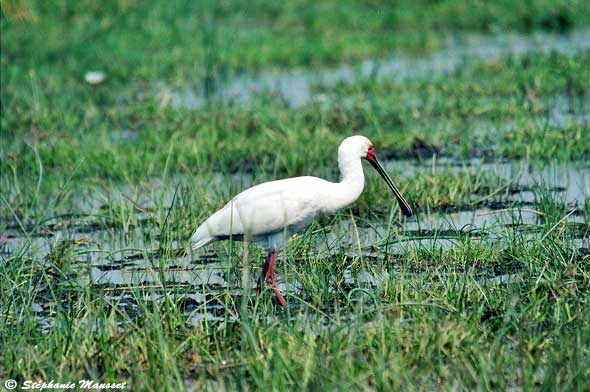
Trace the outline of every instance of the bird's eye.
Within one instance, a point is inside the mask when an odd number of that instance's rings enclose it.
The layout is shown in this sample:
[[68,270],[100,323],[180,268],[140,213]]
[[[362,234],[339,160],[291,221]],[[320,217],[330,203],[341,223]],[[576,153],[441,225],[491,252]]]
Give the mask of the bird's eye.
[[376,156],[374,147],[372,145],[370,146],[369,146],[365,159],[371,160],[376,158],[374,157]]

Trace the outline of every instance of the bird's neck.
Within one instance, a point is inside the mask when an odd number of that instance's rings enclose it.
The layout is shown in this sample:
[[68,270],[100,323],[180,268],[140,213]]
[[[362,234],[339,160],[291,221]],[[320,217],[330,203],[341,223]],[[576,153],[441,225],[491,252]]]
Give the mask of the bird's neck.
[[356,157],[339,156],[338,162],[340,173],[340,184],[346,185],[354,188],[358,190],[360,195],[364,186],[364,176],[361,159]]
[[355,202],[363,191],[364,185],[364,174],[361,160],[357,158],[339,157],[340,182],[333,184],[329,207],[326,212],[333,213]]

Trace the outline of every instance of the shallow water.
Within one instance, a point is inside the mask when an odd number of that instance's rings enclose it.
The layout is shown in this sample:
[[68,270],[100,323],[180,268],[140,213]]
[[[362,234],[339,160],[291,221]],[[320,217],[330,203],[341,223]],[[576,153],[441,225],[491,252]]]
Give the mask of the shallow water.
[[[428,231],[464,230],[474,228],[486,228],[514,223],[535,224],[539,217],[539,212],[527,207],[540,197],[536,190],[549,189],[552,195],[564,201],[569,210],[579,209],[590,196],[590,164],[586,162],[565,162],[553,161],[536,166],[523,161],[511,161],[492,163],[479,159],[463,161],[435,158],[420,162],[405,160],[384,162],[386,169],[401,182],[406,178],[439,172],[460,172],[468,169],[493,174],[505,180],[511,187],[486,195],[471,195],[472,206],[463,206],[464,210],[427,214],[423,212],[404,222],[404,229],[410,232],[419,230]],[[84,212],[77,216],[67,216],[63,220],[53,219],[32,234],[29,252],[33,254],[47,254],[55,244],[63,240],[82,241],[99,248],[101,253],[84,255],[91,260],[105,260],[117,257],[115,253],[122,249],[135,252],[142,258],[158,247],[158,230],[149,215],[157,213],[154,209],[157,203],[161,203],[165,212],[172,203],[176,189],[172,184],[188,180],[182,177],[163,184],[158,181],[148,187],[131,188],[127,186],[112,190],[107,196],[83,195],[73,202],[74,209]],[[140,222],[137,226],[111,228],[95,220],[96,213],[109,201],[113,202],[133,200],[140,207],[131,212],[134,221]],[[216,192],[229,196],[252,185],[254,180],[250,174],[232,174],[230,182],[235,191],[227,192],[228,181],[220,178],[209,186],[217,186]],[[24,240],[16,225],[9,224],[9,228],[0,238],[0,252],[12,254]],[[360,230],[376,233],[386,230],[378,226]],[[336,228],[335,233],[343,232],[350,233],[351,227]],[[376,179],[376,174],[369,170],[370,181]],[[569,220],[576,222],[578,215],[573,214]]]
[[559,198],[564,200],[572,208],[579,207],[590,194],[590,163],[585,161],[571,162],[552,161],[540,163],[529,162],[522,160],[515,160],[499,162],[488,162],[483,159],[476,158],[465,161],[433,157],[432,159],[421,162],[410,160],[398,160],[386,162],[386,168],[393,173],[397,173],[402,178],[412,177],[426,170],[431,173],[445,171],[457,172],[462,171],[466,168],[475,168],[479,171],[489,173],[511,182],[512,187],[526,189],[524,191],[509,195],[512,200],[527,203],[534,202],[535,194],[531,189],[540,188],[559,190]]
[[[552,190],[551,194],[567,203],[567,209],[573,213],[566,218],[572,225],[578,222],[588,229],[583,216],[575,213],[590,195],[590,166],[585,162],[566,163],[551,162],[541,167],[535,167],[523,161],[491,163],[476,159],[462,162],[446,159],[433,160],[429,162],[402,161],[388,162],[388,170],[401,178],[436,171],[459,171],[473,168],[490,172],[511,181],[517,191],[506,192],[490,196],[489,200],[501,200],[502,204],[473,204],[480,207],[444,213],[422,211],[410,219],[388,226],[387,222],[353,222],[342,218],[313,237],[312,243],[306,245],[317,255],[343,255],[353,258],[361,256],[372,263],[377,260],[387,264],[387,269],[364,269],[359,273],[345,270],[346,282],[353,286],[379,285],[386,281],[390,274],[398,274],[395,262],[390,261],[391,255],[399,255],[411,249],[443,249],[467,242],[494,241],[512,230],[522,230],[524,235],[542,223],[542,214],[528,206],[538,197],[533,190],[537,187]],[[91,201],[75,202],[91,217],[70,217],[63,222],[53,220],[28,242],[14,227],[0,236],[0,252],[4,258],[22,251],[37,258],[43,254],[45,268],[52,269],[49,255],[63,243],[75,243],[71,265],[61,266],[60,270],[81,286],[90,285],[102,290],[115,302],[134,307],[133,290],[167,290],[172,287],[182,290],[176,297],[186,300],[186,313],[192,324],[205,320],[222,320],[224,305],[214,298],[228,292],[238,295],[243,293],[239,286],[243,272],[236,269],[223,254],[201,252],[197,255],[174,255],[175,250],[161,258],[159,251],[159,234],[157,228],[149,224],[124,230],[89,224],[96,209],[102,208],[102,198]],[[507,271],[498,275],[487,273],[482,274],[482,284],[504,284],[518,282],[518,272]],[[278,267],[279,286],[286,293],[297,294],[301,286],[293,276],[282,275],[283,270]],[[31,306],[43,321],[44,328],[51,328],[51,309],[45,304],[36,303]],[[139,195],[141,190],[126,188],[110,192],[108,199],[124,199]],[[154,184],[154,193],[168,205],[172,203],[174,189],[166,193],[164,184]],[[590,249],[590,240],[583,233],[575,240],[580,249]],[[249,185],[253,178],[236,176],[240,187]],[[258,268],[250,274],[250,287],[254,289]],[[152,205],[149,198],[139,199],[147,211]],[[137,215],[143,219],[150,213],[137,210]],[[172,247],[180,249],[186,244],[173,242]],[[237,258],[241,258],[241,244],[236,246]],[[218,187],[229,186],[220,179]],[[482,195],[473,195],[473,200],[482,199]]]
[[[564,34],[555,34],[539,32],[531,34],[500,34],[492,36],[480,35],[460,35],[447,38],[445,48],[425,57],[418,58],[401,56],[396,56],[384,59],[370,59],[357,64],[343,64],[337,67],[313,71],[298,69],[281,72],[262,72],[256,75],[248,74],[240,75],[224,83],[220,83],[220,88],[213,96],[215,100],[228,103],[245,104],[251,101],[259,94],[270,94],[282,100],[290,107],[299,107],[315,100],[322,100],[323,96],[314,94],[314,86],[333,86],[341,83],[350,84],[367,78],[377,80],[429,79],[443,75],[452,73],[468,61],[494,59],[504,56],[518,57],[531,53],[544,53],[555,52],[565,54],[571,54],[590,49],[590,30],[582,30]],[[207,99],[203,90],[197,82],[180,89],[170,89],[163,86],[158,93],[162,104],[180,108],[195,109],[206,104]]]

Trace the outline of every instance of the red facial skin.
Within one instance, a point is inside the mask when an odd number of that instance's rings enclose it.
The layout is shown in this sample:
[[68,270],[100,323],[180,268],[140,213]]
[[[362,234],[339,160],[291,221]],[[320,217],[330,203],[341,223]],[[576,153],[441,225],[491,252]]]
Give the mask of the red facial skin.
[[374,161],[376,160],[376,156],[374,147],[371,145],[368,150],[367,154],[365,158],[369,161]]

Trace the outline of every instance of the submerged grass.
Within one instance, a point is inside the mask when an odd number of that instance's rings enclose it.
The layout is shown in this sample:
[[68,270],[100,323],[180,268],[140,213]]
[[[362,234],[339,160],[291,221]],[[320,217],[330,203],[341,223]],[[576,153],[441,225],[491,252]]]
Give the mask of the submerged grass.
[[[296,110],[262,99],[244,107],[212,106],[197,111],[160,106],[155,98],[123,103],[114,100],[108,89],[100,87],[84,102],[74,105],[65,97],[38,96],[40,102],[34,103],[23,95],[23,102],[9,98],[21,88],[16,84],[8,84],[3,90],[11,109],[3,113],[2,187],[17,193],[37,194],[38,178],[44,177],[42,192],[50,183],[54,189],[71,178],[82,179],[150,181],[164,171],[201,176],[211,172],[258,172],[288,176],[313,173],[334,175],[336,147],[342,138],[352,133],[361,133],[372,139],[382,158],[427,158],[434,154],[453,157],[483,156],[490,160],[501,158],[580,160],[587,159],[590,153],[585,138],[588,131],[588,66],[588,53],[581,53],[572,57],[565,55],[533,55],[517,60],[506,58],[496,61],[467,63],[453,75],[436,77],[430,81],[363,81],[349,86],[318,90],[331,103],[327,106],[314,104]],[[101,95],[111,97],[102,103]]]
[[[422,54],[443,48],[447,34],[543,30],[559,32],[588,28],[590,11],[585,1],[465,2],[404,1],[385,6],[380,2],[290,2],[286,4],[227,2],[144,3],[122,0],[103,3],[2,1],[1,23],[0,268],[0,379],[72,382],[83,379],[127,383],[131,390],[419,390],[448,389],[587,390],[590,356],[590,200],[587,193],[574,200],[549,182],[520,183],[517,173],[504,177],[482,164],[517,157],[534,168],[554,160],[588,168],[589,53],[540,53],[484,59],[465,59],[452,73],[411,79],[366,78],[339,85],[312,85],[312,102],[294,109],[275,96],[262,94],[241,106],[215,101],[215,91],[238,72],[298,66],[324,66],[407,53]],[[405,221],[376,176],[368,175],[365,193],[353,207],[321,221],[289,242],[277,268],[290,307],[281,312],[268,288],[260,298],[252,294],[263,256],[257,247],[228,242],[215,244],[204,255],[185,255],[183,250],[195,225],[245,187],[276,178],[306,173],[337,181],[336,149],[342,138],[356,132],[370,137],[390,172],[419,215],[417,221]],[[171,105],[154,89],[181,87],[194,82],[211,100],[196,110]],[[83,82],[83,73],[95,69],[105,71],[107,82],[93,87]],[[467,222],[448,214],[474,213]]]
[[[2,265],[2,297],[10,299],[3,308],[2,357],[4,376],[64,380],[92,378],[111,380],[127,379],[136,389],[183,389],[187,380],[198,388],[219,390],[249,387],[347,389],[370,388],[408,388],[427,389],[449,384],[465,388],[500,389],[549,385],[565,389],[583,389],[589,373],[579,365],[588,361],[589,333],[588,262],[564,231],[565,222],[546,221],[539,233],[529,237],[507,228],[500,238],[475,242],[467,237],[450,248],[411,246],[391,260],[388,255],[376,261],[331,250],[331,255],[319,253],[313,247],[290,250],[287,254],[305,253],[303,258],[281,260],[280,271],[288,271],[301,287],[288,295],[291,305],[287,311],[275,313],[271,292],[257,299],[251,296],[247,310],[239,307],[241,291],[224,290],[193,306],[180,299],[196,290],[161,278],[158,289],[146,284],[122,290],[125,296],[113,296],[101,286],[78,284],[65,274],[62,260],[59,271],[52,258],[8,257]],[[188,321],[186,310],[196,318],[210,311],[212,302],[222,305],[221,320]],[[355,276],[368,269],[376,277],[372,283],[356,278],[351,281],[345,278],[347,270]],[[162,271],[175,261],[165,256],[159,261]],[[33,304],[44,304],[43,316],[31,310]],[[239,255],[235,256],[237,270],[243,273]],[[307,233],[300,243],[313,242]],[[65,257],[58,249],[52,255]],[[549,209],[543,201],[539,208]]]
[[[198,193],[199,186],[180,187],[170,208],[158,192],[153,192],[153,205],[138,202],[116,198],[97,208],[117,223],[116,229],[106,224],[107,236],[122,237],[119,247],[114,239],[94,244],[92,239],[64,241],[61,236],[47,238],[51,248],[47,255],[34,249],[26,255],[7,255],[1,265],[2,325],[2,376],[24,379],[67,380],[89,378],[114,381],[126,380],[136,389],[155,390],[192,388],[209,390],[253,388],[383,389],[402,388],[429,389],[449,385],[470,389],[540,388],[551,384],[560,389],[583,390],[588,373],[580,364],[588,361],[590,264],[578,241],[590,234],[587,219],[581,233],[570,231],[565,204],[551,192],[539,190],[531,207],[542,215],[534,226],[509,224],[495,227],[491,237],[456,235],[451,245],[444,245],[445,234],[433,232],[428,243],[408,241],[401,247],[373,245],[370,253],[356,253],[355,232],[344,234],[344,248],[333,242],[326,248],[319,246],[323,239],[315,226],[291,243],[277,269],[285,283],[295,284],[285,293],[291,307],[284,311],[278,310],[270,289],[257,298],[251,291],[253,281],[242,287],[245,270],[255,277],[263,256],[251,246],[247,262],[239,244],[219,244],[214,247],[223,268],[214,267],[229,285],[217,287],[214,280],[201,280],[199,258],[186,265],[194,283],[187,284],[169,271],[180,268],[177,251],[204,212],[199,206],[215,194]],[[153,272],[135,283],[94,284],[96,262],[108,266],[125,254],[135,254],[134,244],[139,244],[139,256]],[[392,224],[383,243],[404,235],[404,230]],[[153,228],[132,229],[147,213],[153,220]],[[476,191],[478,174],[466,171],[469,192]],[[351,220],[346,211],[326,223],[337,226]],[[430,178],[454,186],[461,182],[433,174]],[[356,214],[356,230],[364,226],[363,219]],[[93,257],[105,244],[115,247]],[[444,186],[441,194],[453,192]],[[74,229],[71,239],[80,237]],[[482,180],[488,187],[494,181]]]

